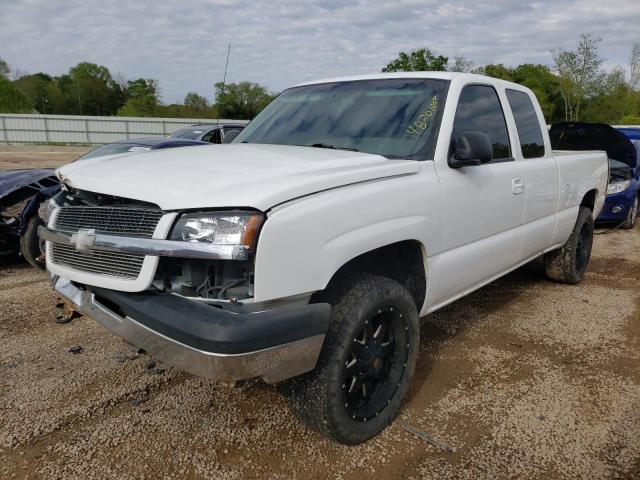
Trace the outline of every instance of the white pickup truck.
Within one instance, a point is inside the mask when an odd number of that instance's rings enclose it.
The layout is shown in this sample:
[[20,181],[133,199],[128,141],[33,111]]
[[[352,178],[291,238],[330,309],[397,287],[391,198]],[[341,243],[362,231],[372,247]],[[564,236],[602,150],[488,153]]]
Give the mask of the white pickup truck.
[[579,283],[585,274],[592,245],[593,221],[602,207],[607,188],[608,162],[604,152],[552,152],[541,111],[531,90],[516,84],[471,74],[414,72],[340,78],[302,84],[284,91],[250,123],[232,144],[157,151],[137,155],[133,162],[126,154],[71,164],[57,171],[65,189],[46,206],[47,226],[39,228],[46,245],[46,264],[57,292],[85,314],[158,359],[193,374],[230,383],[254,377],[285,384],[292,408],[306,423],[347,445],[361,442],[380,432],[396,415],[414,373],[419,342],[419,319],[543,254],[547,275],[556,282]]

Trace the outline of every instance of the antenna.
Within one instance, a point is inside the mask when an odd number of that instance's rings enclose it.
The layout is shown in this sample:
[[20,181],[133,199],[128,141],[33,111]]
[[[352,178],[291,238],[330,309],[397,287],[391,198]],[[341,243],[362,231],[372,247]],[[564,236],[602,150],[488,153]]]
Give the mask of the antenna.
[[[229,61],[230,51],[231,44],[229,42],[228,46],[228,50],[226,60],[225,67],[221,92],[224,96],[224,91],[226,83],[227,70]],[[216,129],[219,130],[219,118],[217,119],[216,125]],[[222,135],[219,131],[220,138],[222,141]],[[218,118],[219,117],[219,115],[220,116],[218,112]]]
[[229,42],[228,47],[227,57],[226,60],[224,74],[223,80],[222,93],[224,93],[224,89],[226,82],[226,78],[228,65],[230,53],[230,49],[231,45]]

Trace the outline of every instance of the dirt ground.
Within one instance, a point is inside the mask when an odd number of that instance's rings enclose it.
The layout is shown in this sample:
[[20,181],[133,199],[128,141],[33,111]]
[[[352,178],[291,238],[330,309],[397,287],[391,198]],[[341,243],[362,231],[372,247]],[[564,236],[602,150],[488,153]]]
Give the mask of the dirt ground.
[[24,145],[10,146],[0,144],[0,170],[36,168],[55,168],[74,160],[93,147],[60,147],[38,146],[36,150],[33,146]]
[[[0,266],[0,478],[198,478],[392,478],[535,479],[558,478],[640,478],[640,225],[633,231],[618,231],[597,235],[586,281],[576,287],[551,283],[543,278],[539,262],[532,263],[424,319],[421,338],[421,354],[410,394],[397,420],[377,438],[356,448],[337,445],[298,424],[277,387],[254,381],[233,389],[174,370],[147,369],[150,360],[86,317],[57,325],[55,299],[44,275],[25,265]],[[403,430],[404,421],[455,448],[450,454]]]

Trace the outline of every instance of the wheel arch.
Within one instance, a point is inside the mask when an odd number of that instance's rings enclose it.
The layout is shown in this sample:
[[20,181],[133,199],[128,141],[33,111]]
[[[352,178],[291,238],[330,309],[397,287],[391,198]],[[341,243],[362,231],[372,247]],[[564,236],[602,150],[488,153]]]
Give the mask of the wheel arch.
[[585,193],[581,201],[580,206],[585,207],[589,209],[593,212],[595,208],[596,200],[598,192],[597,189],[591,189]]
[[428,282],[427,277],[428,268],[426,250],[424,244],[418,240],[412,239],[394,242],[362,253],[350,259],[339,268],[335,272],[326,285],[325,290],[331,288],[333,284],[345,276],[358,272],[374,274],[395,280],[409,291],[415,303],[418,313],[422,309],[426,296]]

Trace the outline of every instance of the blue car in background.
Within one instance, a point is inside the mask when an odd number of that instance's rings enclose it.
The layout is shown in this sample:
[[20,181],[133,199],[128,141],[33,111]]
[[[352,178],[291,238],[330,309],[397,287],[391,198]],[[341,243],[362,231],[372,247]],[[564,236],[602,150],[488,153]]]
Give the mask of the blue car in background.
[[551,125],[550,133],[552,148],[558,150],[605,150],[609,159],[609,180],[605,205],[596,222],[614,224],[627,229],[633,228],[637,220],[640,200],[640,140],[631,138],[632,135],[640,134],[640,129],[627,128],[618,130],[609,125],[579,122],[567,122]]
[[640,127],[618,127],[615,129],[622,133],[630,139],[630,140],[635,141],[640,141]]
[[[61,187],[54,173],[56,169],[22,169],[14,170],[0,171],[0,261],[14,257],[19,253],[32,265],[40,269],[44,268],[42,245],[37,236],[37,227],[43,223],[38,216],[38,210],[42,202],[57,193]],[[194,140],[177,138],[151,137],[153,138],[127,139],[96,147],[74,161],[80,161],[108,155],[142,152],[149,150],[202,145],[210,145],[210,143]]]

